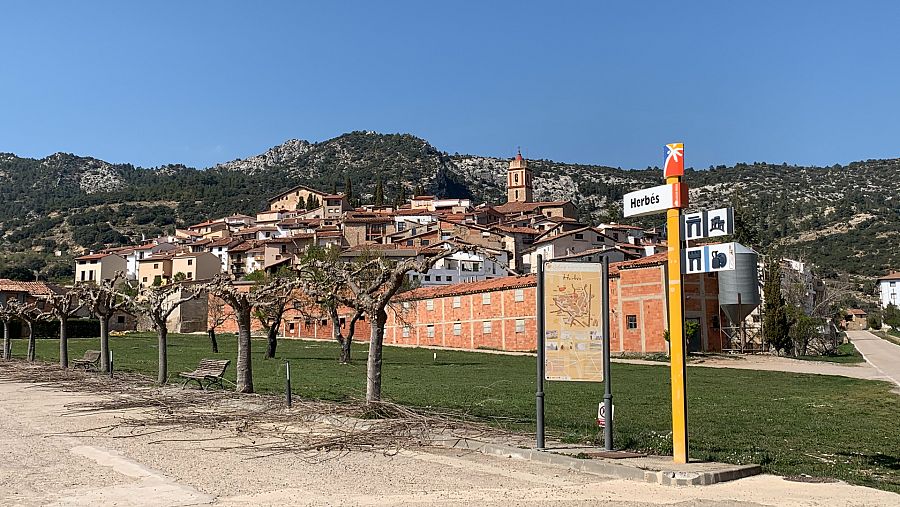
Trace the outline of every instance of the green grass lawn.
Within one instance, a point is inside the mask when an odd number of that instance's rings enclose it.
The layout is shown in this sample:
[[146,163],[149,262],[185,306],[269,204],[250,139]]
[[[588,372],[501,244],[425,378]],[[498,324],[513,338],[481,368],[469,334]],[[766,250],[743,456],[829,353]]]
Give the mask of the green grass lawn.
[[865,362],[865,360],[852,343],[848,342],[840,345],[834,354],[828,355],[804,356],[797,357],[799,359],[813,361],[820,361],[849,364],[854,363],[860,363]]
[[[900,493],[900,399],[887,383],[838,377],[718,368],[693,368],[688,373],[691,458],[736,463],[761,463],[767,472],[832,477]],[[472,352],[438,351],[427,349],[387,347],[384,353],[384,398],[415,407],[446,407],[526,431],[534,428],[535,358]],[[283,359],[292,363],[294,390],[300,397],[333,400],[365,397],[365,345],[354,347],[355,363],[348,366],[337,365],[338,349],[332,342],[280,341],[277,360],[263,360],[264,341],[253,340],[254,383],[258,392],[283,392]],[[613,390],[616,409],[615,446],[671,455],[669,370],[667,365],[653,366],[613,363]],[[548,382],[546,386],[546,418],[549,431],[556,437],[570,442],[602,439],[594,420],[603,389],[603,384]],[[220,355],[211,354],[206,336],[170,335],[169,342],[171,382],[177,382],[177,372],[194,368],[201,357],[235,358],[236,343],[233,336],[220,336]],[[111,338],[117,369],[155,375],[157,354],[155,336],[146,334]],[[37,354],[41,360],[57,361],[58,345],[55,340],[38,340]],[[98,339],[71,339],[71,357],[80,357],[86,349],[99,349]],[[25,341],[15,340],[14,356],[24,356]],[[233,363],[228,374],[234,379]]]

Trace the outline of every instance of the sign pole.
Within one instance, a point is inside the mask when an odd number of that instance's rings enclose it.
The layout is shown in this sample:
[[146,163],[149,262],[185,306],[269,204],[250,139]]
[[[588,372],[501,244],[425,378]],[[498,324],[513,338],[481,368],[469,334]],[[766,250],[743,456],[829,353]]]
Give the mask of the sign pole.
[[536,412],[536,447],[539,451],[545,449],[544,405],[545,331],[544,298],[544,263],[542,255],[537,255],[537,261],[536,284],[536,300],[537,310],[536,314],[537,350],[537,355]]
[[609,260],[608,256],[603,256],[602,261],[602,322],[603,344],[603,367],[605,391],[604,395],[605,421],[604,436],[605,450],[609,451],[613,451],[613,425],[611,380],[610,341],[609,306]]
[[[669,208],[667,212],[669,323],[673,434],[673,459],[675,463],[688,463],[687,408],[686,385],[686,352],[684,332],[684,307],[682,265],[682,257],[681,208]],[[681,182],[680,176],[666,177],[667,184],[676,184]]]

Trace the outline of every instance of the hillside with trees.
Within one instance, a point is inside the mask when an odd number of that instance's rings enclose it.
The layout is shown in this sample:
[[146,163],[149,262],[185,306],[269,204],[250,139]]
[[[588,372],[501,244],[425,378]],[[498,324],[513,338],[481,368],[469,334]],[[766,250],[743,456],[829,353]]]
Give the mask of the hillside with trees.
[[[86,250],[131,243],[193,223],[234,213],[252,214],[266,207],[267,198],[298,183],[340,193],[350,184],[354,203],[397,203],[419,192],[449,197],[471,197],[475,203],[500,203],[504,199],[507,158],[445,153],[413,135],[352,132],[317,144],[294,139],[256,156],[200,170],[178,165],[145,168],[60,153],[39,160],[0,153],[0,277],[31,278],[35,271],[48,278],[65,279],[71,271],[71,257]],[[872,276],[900,266],[900,159],[859,161],[846,166],[814,167],[757,163],[688,171],[685,179],[691,187],[692,207],[698,209],[734,205],[739,219],[739,241],[763,251],[781,253],[816,263],[827,276],[842,272]],[[529,160],[535,175],[536,200],[573,200],[585,221],[621,221],[621,195],[632,190],[663,183],[658,167],[635,170],[543,160]],[[646,218],[632,222],[644,226],[662,226],[662,219]]]

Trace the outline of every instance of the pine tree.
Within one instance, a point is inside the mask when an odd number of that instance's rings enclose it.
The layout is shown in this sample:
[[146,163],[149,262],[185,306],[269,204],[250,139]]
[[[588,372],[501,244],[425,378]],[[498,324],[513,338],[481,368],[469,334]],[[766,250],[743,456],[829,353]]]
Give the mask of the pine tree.
[[383,186],[382,179],[380,175],[378,175],[376,185],[374,196],[374,206],[384,206],[384,191]]
[[767,278],[763,289],[765,298],[764,311],[764,334],[766,342],[777,351],[791,351],[791,339],[789,335],[789,324],[785,300],[782,290],[782,277],[780,263],[774,256],[770,256],[767,268]]

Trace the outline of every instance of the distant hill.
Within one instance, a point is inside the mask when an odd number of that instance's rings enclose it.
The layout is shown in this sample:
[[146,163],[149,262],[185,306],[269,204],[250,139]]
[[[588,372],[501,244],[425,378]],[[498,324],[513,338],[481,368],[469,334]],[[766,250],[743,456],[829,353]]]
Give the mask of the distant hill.
[[[38,160],[0,153],[0,278],[4,266],[28,265],[32,269],[60,274],[74,254],[88,248],[132,242],[180,226],[237,212],[253,214],[266,206],[266,198],[299,183],[327,190],[342,191],[349,176],[356,198],[364,202],[371,200],[377,178],[381,176],[388,201],[418,190],[448,197],[471,197],[476,202],[500,203],[504,199],[507,158],[449,154],[412,135],[353,132],[318,143],[292,139],[259,155],[199,170],[179,165],[145,168],[60,153]],[[828,274],[843,272],[872,276],[900,266],[900,159],[873,160],[823,168],[759,163],[687,171],[693,209],[736,205],[741,226],[738,240],[764,251],[773,250],[814,262]],[[575,203],[585,221],[620,220],[621,196],[628,191],[662,183],[659,169],[626,170],[613,167],[530,160],[535,176],[536,199],[569,199]],[[659,217],[635,222],[645,226],[663,225]],[[62,255],[58,258],[48,255],[58,249]]]

